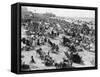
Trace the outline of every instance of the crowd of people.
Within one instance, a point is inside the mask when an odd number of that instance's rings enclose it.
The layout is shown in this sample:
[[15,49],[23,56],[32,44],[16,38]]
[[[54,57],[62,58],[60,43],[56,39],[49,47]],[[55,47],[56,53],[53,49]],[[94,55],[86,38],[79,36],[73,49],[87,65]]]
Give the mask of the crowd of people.
[[[35,70],[30,68],[32,64],[32,66],[36,66],[37,68],[41,68],[41,66],[37,67],[35,64],[39,65],[38,64],[37,60],[41,61],[40,64],[43,64],[48,70],[48,67],[55,67],[56,69],[69,68],[75,68],[75,66],[73,66],[73,63],[80,64],[84,65],[85,64],[82,56],[80,56],[79,52],[84,52],[84,50],[90,52],[95,52],[95,29],[89,27],[88,24],[85,23],[81,25],[73,23],[70,23],[64,20],[55,18],[56,19],[49,18],[51,17],[47,18],[39,19],[40,18],[32,17],[34,18],[23,19],[21,27],[22,31],[21,29],[22,34],[21,41],[21,51],[23,54],[20,55],[25,56],[23,57],[21,59],[22,65],[22,69],[29,70]],[[24,54],[24,53],[25,52],[30,53],[30,51],[35,53],[36,55],[32,54],[34,55],[28,55],[29,59],[28,58],[29,62],[23,61],[23,59],[28,54]],[[35,56],[38,55],[38,59],[36,58],[37,56]]]

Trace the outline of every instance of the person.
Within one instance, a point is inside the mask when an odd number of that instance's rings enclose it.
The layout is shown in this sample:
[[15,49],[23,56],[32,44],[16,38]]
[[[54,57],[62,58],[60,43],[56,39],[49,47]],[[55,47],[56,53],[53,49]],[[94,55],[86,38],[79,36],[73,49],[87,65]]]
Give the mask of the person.
[[40,42],[38,38],[37,43],[37,45],[40,45]]
[[71,56],[70,59],[72,62],[80,64],[81,62],[82,64],[82,57],[80,57],[78,53],[71,53],[70,56]]
[[31,63],[35,63],[35,61],[33,56],[31,56]]
[[52,58],[48,55],[45,55],[45,65],[48,66],[52,66],[54,62]]

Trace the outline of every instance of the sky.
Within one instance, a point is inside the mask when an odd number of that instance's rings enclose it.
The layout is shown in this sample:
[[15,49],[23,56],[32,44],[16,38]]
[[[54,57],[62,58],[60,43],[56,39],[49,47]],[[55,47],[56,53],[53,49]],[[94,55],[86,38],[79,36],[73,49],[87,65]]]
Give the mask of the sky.
[[72,9],[64,9],[60,8],[62,9],[58,8],[54,8],[40,7],[35,7],[27,6],[29,7],[26,6],[22,6],[28,9],[28,11],[30,11],[38,13],[46,13],[47,12],[55,14],[56,16],[69,17],[84,17],[95,18],[95,11],[93,10],[86,10]]

